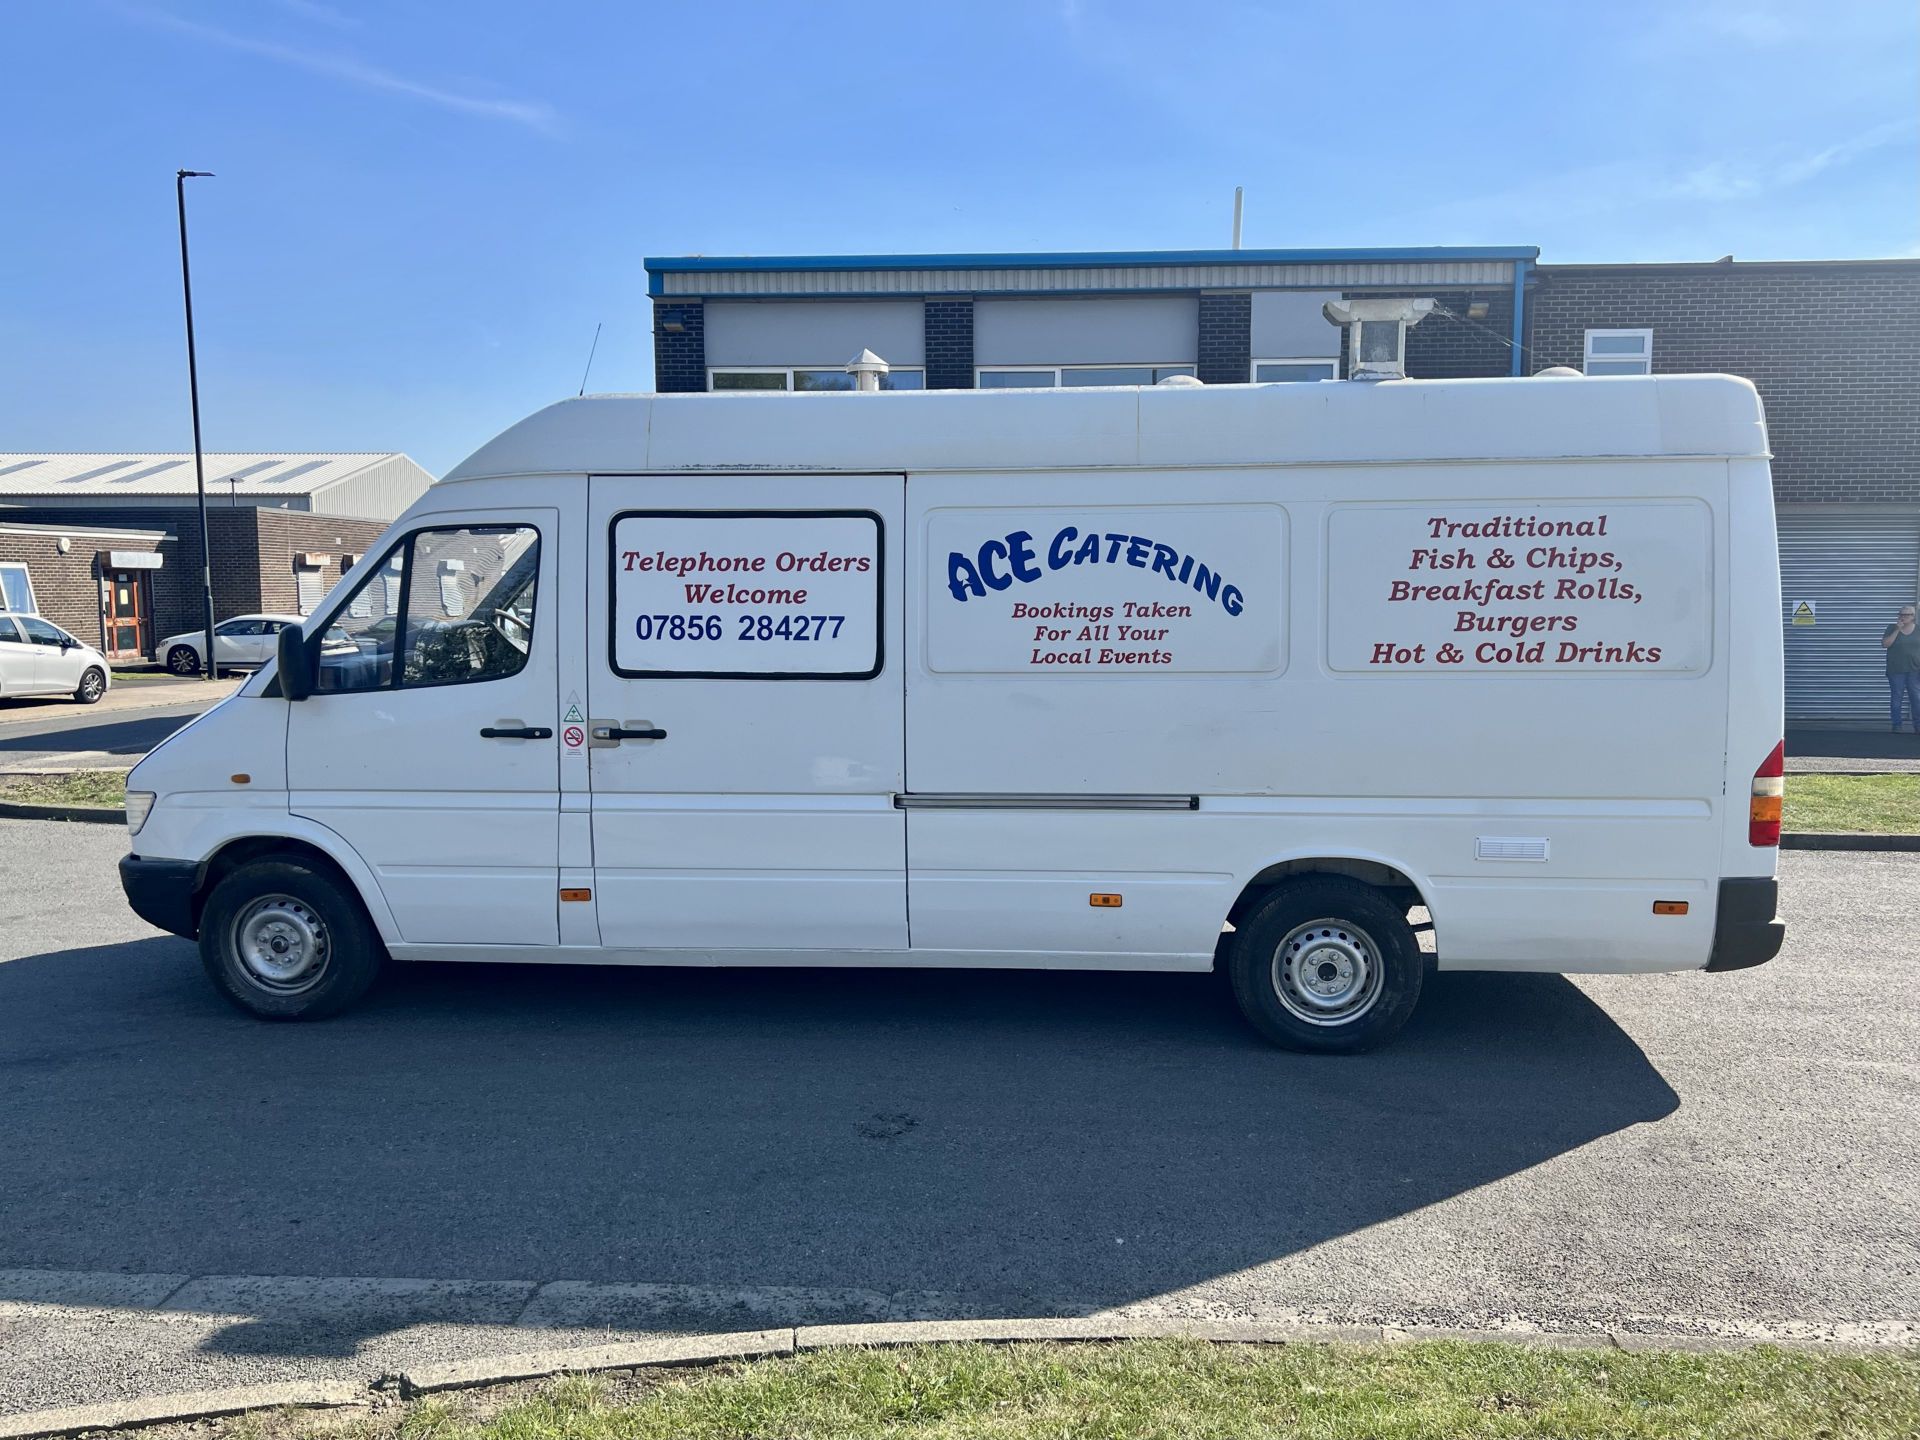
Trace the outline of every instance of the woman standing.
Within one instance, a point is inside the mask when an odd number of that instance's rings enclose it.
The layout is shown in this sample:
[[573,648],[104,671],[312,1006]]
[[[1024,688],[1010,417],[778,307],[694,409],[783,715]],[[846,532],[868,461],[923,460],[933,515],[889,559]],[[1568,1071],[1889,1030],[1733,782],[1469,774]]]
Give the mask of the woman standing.
[[1901,729],[1903,696],[1916,734],[1920,734],[1920,631],[1916,631],[1916,610],[1912,604],[1900,609],[1895,623],[1884,632],[1882,643],[1886,651],[1886,671],[1889,693],[1891,727],[1896,734]]

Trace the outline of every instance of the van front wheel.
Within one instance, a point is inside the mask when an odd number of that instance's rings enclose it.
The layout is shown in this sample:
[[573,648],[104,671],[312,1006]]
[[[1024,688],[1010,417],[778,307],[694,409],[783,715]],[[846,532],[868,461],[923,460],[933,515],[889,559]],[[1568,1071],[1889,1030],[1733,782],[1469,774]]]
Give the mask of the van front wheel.
[[1418,1000],[1425,963],[1403,911],[1380,891],[1357,881],[1334,876],[1313,876],[1280,884],[1237,926],[1225,961],[1237,1003],[1245,1017],[1269,1040],[1286,1048],[1319,1053],[1354,1053],[1384,1043],[1402,1028]]
[[341,879],[321,868],[293,860],[266,859],[243,865],[217,883],[204,908],[198,932],[203,964],[219,991],[236,1006],[260,1018],[278,1020],[322,1018],[347,1008],[370,987],[384,961],[384,948],[358,897]]

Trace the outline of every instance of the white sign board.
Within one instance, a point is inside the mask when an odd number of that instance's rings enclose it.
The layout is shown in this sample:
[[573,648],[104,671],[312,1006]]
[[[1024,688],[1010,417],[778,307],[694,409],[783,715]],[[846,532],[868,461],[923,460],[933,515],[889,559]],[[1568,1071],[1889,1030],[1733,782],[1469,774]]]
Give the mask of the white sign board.
[[1344,672],[1689,672],[1707,669],[1711,655],[1711,512],[1697,500],[1581,503],[1338,507],[1329,516],[1327,554],[1328,665]]
[[882,536],[880,518],[871,512],[664,512],[624,512],[614,519],[611,558],[612,666],[624,676],[851,679],[872,677],[881,670]]
[[1286,517],[1275,505],[1224,505],[936,510],[929,515],[926,557],[926,664],[934,672],[1048,675],[1271,673],[1281,668]]

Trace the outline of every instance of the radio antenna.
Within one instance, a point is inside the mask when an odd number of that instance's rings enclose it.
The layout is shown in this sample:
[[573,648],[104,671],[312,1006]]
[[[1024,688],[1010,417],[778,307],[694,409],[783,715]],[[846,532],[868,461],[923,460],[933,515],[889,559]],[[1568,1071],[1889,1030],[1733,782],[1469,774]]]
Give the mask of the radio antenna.
[[603,322],[596,324],[596,328],[577,398],[584,396],[585,387],[590,374]]

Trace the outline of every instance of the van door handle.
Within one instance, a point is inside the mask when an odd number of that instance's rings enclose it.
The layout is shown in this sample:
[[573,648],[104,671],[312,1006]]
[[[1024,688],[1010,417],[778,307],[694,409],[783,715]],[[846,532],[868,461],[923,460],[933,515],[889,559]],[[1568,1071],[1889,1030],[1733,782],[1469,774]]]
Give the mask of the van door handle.
[[640,728],[625,728],[617,726],[607,725],[593,727],[591,733],[593,738],[598,741],[616,742],[627,739],[660,740],[667,737],[667,730],[658,727]]
[[552,729],[547,727],[489,727],[480,728],[479,735],[483,738],[548,739],[553,735]]

